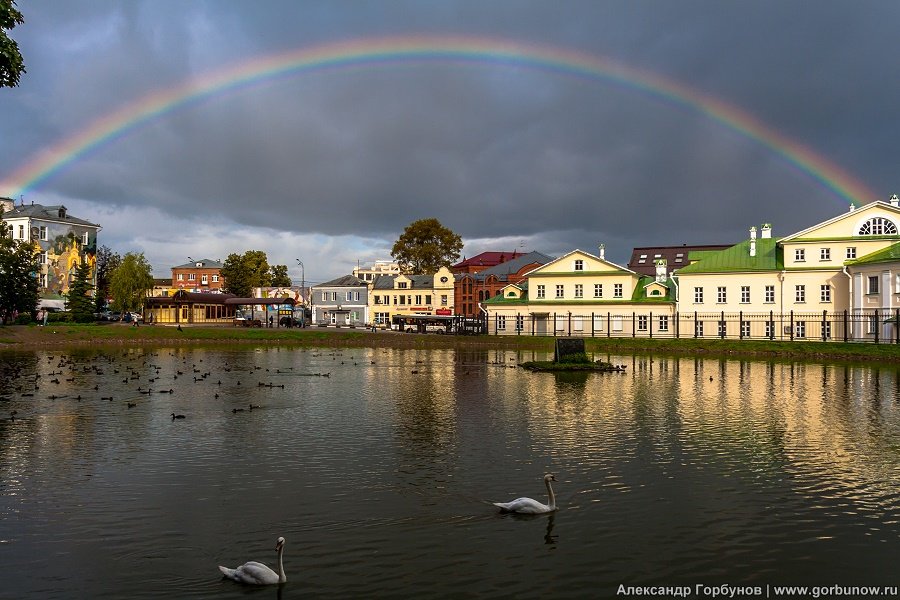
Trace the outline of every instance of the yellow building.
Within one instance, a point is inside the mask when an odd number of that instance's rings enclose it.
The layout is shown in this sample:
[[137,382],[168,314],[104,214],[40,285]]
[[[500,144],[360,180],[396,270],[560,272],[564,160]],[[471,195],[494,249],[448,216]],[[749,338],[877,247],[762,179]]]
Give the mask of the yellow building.
[[890,202],[876,201],[780,239],[773,238],[771,225],[762,225],[759,237],[755,227],[750,229],[747,239],[725,250],[714,252],[695,252],[690,254],[691,264],[674,272],[679,290],[677,308],[680,318],[695,321],[698,336],[747,337],[778,339],[860,339],[889,332],[873,323],[874,309],[889,310],[899,306],[900,280],[890,266],[891,254],[884,251],[899,243],[900,203],[895,195]]
[[529,272],[525,283],[507,285],[500,295],[484,302],[488,315],[488,334],[503,335],[630,336],[673,335],[675,304],[674,282],[667,277],[665,260],[656,261],[656,277],[643,276],[605,259],[605,250],[601,245],[599,256],[577,249]]
[[399,323],[399,319],[406,317],[448,317],[453,315],[454,299],[454,276],[448,268],[443,267],[432,275],[379,275],[369,286],[369,306],[374,324],[384,327]]

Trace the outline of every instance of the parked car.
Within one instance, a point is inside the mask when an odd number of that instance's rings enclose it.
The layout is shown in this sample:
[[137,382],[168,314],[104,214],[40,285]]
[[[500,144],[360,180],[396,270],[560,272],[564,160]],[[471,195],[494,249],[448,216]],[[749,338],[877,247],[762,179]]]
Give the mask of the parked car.
[[118,321],[121,317],[121,312],[107,310],[100,313],[100,319],[103,321]]
[[125,322],[139,322],[143,321],[142,315],[132,312],[126,312],[122,320]]

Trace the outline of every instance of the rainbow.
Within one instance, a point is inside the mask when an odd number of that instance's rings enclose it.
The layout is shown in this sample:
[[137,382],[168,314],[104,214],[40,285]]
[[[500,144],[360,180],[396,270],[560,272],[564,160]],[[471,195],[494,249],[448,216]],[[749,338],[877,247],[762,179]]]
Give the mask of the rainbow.
[[254,59],[207,74],[170,88],[154,92],[94,121],[90,125],[37,154],[0,181],[0,192],[13,197],[35,189],[91,151],[125,136],[145,124],[185,105],[282,76],[353,66],[432,61],[534,69],[617,85],[707,117],[717,123],[761,145],[844,201],[859,205],[877,198],[872,190],[842,169],[798,142],[783,135],[742,110],[696,90],[653,73],[625,66],[605,58],[567,49],[493,39],[424,35],[353,40],[300,49]]

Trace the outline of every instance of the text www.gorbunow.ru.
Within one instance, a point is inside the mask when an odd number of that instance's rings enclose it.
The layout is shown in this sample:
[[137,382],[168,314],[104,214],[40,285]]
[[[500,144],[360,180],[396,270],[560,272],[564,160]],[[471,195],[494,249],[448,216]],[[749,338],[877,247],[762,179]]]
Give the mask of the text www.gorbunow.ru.
[[824,586],[780,586],[776,585],[744,586],[724,584],[716,585],[696,584],[692,586],[634,586],[618,585],[617,596],[653,597],[658,598],[714,598],[718,599],[731,598],[772,598],[781,597],[804,598],[857,598],[880,597],[898,597],[898,586],[849,586],[836,584]]

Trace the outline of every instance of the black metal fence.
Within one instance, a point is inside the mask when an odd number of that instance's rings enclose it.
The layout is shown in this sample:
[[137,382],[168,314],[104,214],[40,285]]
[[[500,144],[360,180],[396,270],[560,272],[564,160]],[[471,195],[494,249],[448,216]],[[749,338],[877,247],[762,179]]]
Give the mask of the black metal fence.
[[900,344],[900,308],[887,310],[883,309],[831,312],[747,313],[711,312],[672,313],[668,312],[594,312],[588,313],[552,312],[537,314],[494,314],[487,317],[487,333],[491,335],[507,335],[585,337],[687,339],[729,339],[827,341],[886,343]]

